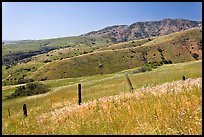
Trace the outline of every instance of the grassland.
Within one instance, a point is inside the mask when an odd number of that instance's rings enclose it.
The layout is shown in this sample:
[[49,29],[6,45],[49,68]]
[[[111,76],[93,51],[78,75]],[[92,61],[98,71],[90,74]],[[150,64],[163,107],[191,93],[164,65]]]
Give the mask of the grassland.
[[[29,61],[25,63],[20,63],[13,65],[12,66],[8,68],[4,65],[2,67],[3,76],[2,77],[2,85],[11,85],[16,84],[20,77],[21,78],[28,78],[31,73],[31,72],[35,71],[40,67],[49,62],[51,62],[57,60],[61,60],[66,58],[70,58],[76,56],[89,53],[92,52],[97,49],[107,45],[111,44],[111,41],[107,39],[96,38],[75,37],[69,37],[67,38],[59,38],[55,39],[41,40],[29,42],[17,42],[17,44],[5,45],[2,47],[3,58],[6,56],[11,55],[14,53],[19,53],[37,51],[47,47],[51,47],[55,49],[49,52],[30,57],[30,61]],[[31,70],[32,71],[27,71],[27,70]]]
[[21,52],[25,52],[41,50],[42,48],[49,47],[55,48],[72,47],[78,45],[95,46],[99,46],[99,47],[104,45],[108,45],[112,43],[109,39],[97,38],[89,38],[77,36],[75,36],[71,37],[57,38],[52,39],[36,40],[29,42],[20,42],[15,44],[5,45],[2,46],[2,56],[3,56],[15,53]]
[[[201,30],[197,29],[198,30],[190,30],[168,35],[156,38],[151,41],[147,42],[140,46],[132,47],[119,49],[111,50],[103,50],[96,51],[92,53],[77,56],[70,58],[63,59],[59,61],[55,61],[48,63],[39,69],[35,72],[30,77],[34,79],[39,80],[43,78],[51,79],[70,78],[77,77],[94,75],[99,74],[109,74],[132,68],[141,66],[149,62],[160,62],[164,60],[169,60],[175,63],[190,61],[200,59],[202,58],[202,48],[201,44],[202,38]],[[198,57],[196,58],[192,57],[195,53]],[[103,65],[103,67],[99,67],[99,63]],[[122,44],[118,44],[119,47]],[[112,47],[117,47],[116,45]]]
[[[4,100],[2,103],[2,130],[3,134],[202,134],[202,128],[201,124],[202,120],[202,99],[201,84],[194,85],[193,83],[202,82],[199,79],[195,80],[188,79],[184,82],[176,80],[180,80],[184,74],[187,78],[202,78],[202,60],[198,61],[194,61],[182,63],[163,65],[152,71],[138,74],[131,74],[136,68],[127,70],[134,87],[137,97],[142,96],[135,100],[134,94],[130,94],[126,79],[124,77],[124,71],[116,73],[104,75],[98,75],[85,77],[43,81],[43,83],[51,87],[52,91],[45,94],[28,97],[22,97],[10,100]],[[169,83],[170,87],[165,90],[169,93],[161,96],[156,96],[152,93],[147,92],[140,94],[143,89],[156,89],[155,92],[162,91],[163,84],[160,88],[154,88],[154,86],[174,81],[177,83]],[[82,104],[79,108],[77,104],[77,83],[82,83]],[[15,86],[10,88],[7,86],[2,92],[3,98],[11,93],[15,90]],[[25,102],[28,107],[28,117],[24,118],[22,114],[22,107]],[[178,92],[169,90],[176,87],[184,87]],[[127,93],[128,98],[118,98],[118,96],[122,95]],[[103,101],[103,98],[114,98],[113,100]],[[12,117],[8,117],[8,108],[10,111]]]
[[135,47],[141,46],[146,43],[153,40],[154,39],[156,38],[154,37],[149,37],[151,38],[147,38],[138,40],[134,40],[126,42],[122,42],[117,44],[113,44],[105,47],[100,48],[99,50],[110,50],[121,49]]
[[[16,84],[20,78],[31,78],[37,80],[46,79],[48,80],[53,79],[74,78],[78,77],[95,75],[100,74],[109,74],[132,68],[138,67],[152,61],[160,62],[164,60],[170,60],[174,63],[196,60],[202,58],[202,31],[199,29],[193,29],[195,30],[190,30],[178,32],[168,35],[157,37],[131,41],[112,45],[108,40],[102,39],[96,39],[81,37],[62,38],[60,39],[45,40],[41,41],[41,45],[49,46],[53,47],[49,44],[51,44],[62,48],[54,50],[47,53],[37,55],[32,57],[30,61],[26,63],[18,64],[11,66],[11,68],[6,69],[6,66],[2,66],[3,74],[2,81],[2,85],[9,85]],[[199,56],[196,58],[192,57],[195,54]],[[73,43],[67,46],[67,45],[62,43]],[[102,63],[102,67],[98,66]],[[32,65],[37,64],[35,67]]]

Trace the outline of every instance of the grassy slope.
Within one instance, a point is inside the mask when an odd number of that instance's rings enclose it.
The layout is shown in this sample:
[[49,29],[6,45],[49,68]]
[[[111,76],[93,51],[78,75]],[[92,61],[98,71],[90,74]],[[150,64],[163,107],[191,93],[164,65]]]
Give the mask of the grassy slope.
[[[12,68],[6,69],[6,66],[2,66],[2,84],[3,86],[6,82],[6,84],[9,85],[17,84],[18,79],[24,77],[22,76],[26,76],[23,78],[27,78],[30,75],[40,67],[44,65],[42,62],[39,62],[33,61],[31,62],[25,63],[16,65],[11,67]],[[27,70],[30,69],[30,71]]]
[[[124,77],[123,72],[101,76],[99,75],[72,79],[56,80],[44,81],[44,84],[51,85],[53,90],[47,94],[30,97],[23,97],[2,102],[2,121],[3,129],[2,127],[3,134],[132,134],[181,134],[181,130],[186,134],[201,134],[201,127],[190,126],[195,121],[194,119],[190,120],[188,115],[184,115],[184,123],[178,123],[177,117],[181,114],[183,110],[187,109],[188,114],[192,114],[193,111],[200,108],[201,96],[201,89],[194,88],[191,90],[186,88],[188,94],[182,91],[181,95],[175,96],[172,94],[157,98],[151,97],[148,95],[141,101],[128,100],[124,102],[126,104],[118,106],[118,102],[111,102],[109,108],[106,112],[100,113],[102,110],[101,105],[93,110],[78,112],[68,118],[62,119],[58,116],[59,119],[56,124],[51,117],[46,118],[47,123],[40,124],[36,122],[40,120],[38,117],[39,116],[59,108],[69,105],[73,105],[77,103],[77,83],[82,83],[82,103],[106,96],[110,96],[123,93],[128,93],[129,89],[127,85],[127,82]],[[151,86],[171,81],[180,80],[184,74],[188,78],[193,78],[202,77],[202,61],[181,63],[162,66],[152,71],[133,75],[132,73],[134,69],[128,70],[132,82],[135,89],[142,87]],[[159,116],[158,122],[154,120],[150,121],[151,115],[145,115],[153,113],[148,105],[151,104],[154,109],[158,110],[157,116]],[[29,117],[25,119],[22,116],[22,106],[25,102],[29,108],[28,111]],[[146,124],[140,127],[138,124],[134,125],[133,122],[137,119],[141,120],[137,123],[144,124],[143,120],[147,122]],[[4,97],[5,92],[11,92],[12,88],[2,91]],[[8,108],[9,108],[12,116],[8,119]],[[195,117],[201,118],[200,110],[198,115],[192,115]],[[164,124],[173,129],[173,130],[165,128]],[[180,130],[180,127],[184,128],[187,125],[187,129]],[[177,109],[174,109],[175,105],[177,105]],[[117,106],[122,108],[118,110]],[[149,121],[153,124],[147,124]],[[152,125],[158,125],[158,128],[154,126]],[[162,100],[167,102],[161,103]],[[52,114],[56,115],[57,111]],[[132,111],[128,111],[129,107]],[[126,119],[129,117],[131,118],[130,120]],[[173,124],[178,124],[175,126],[171,125]],[[180,100],[179,103],[176,98]],[[172,104],[167,103],[171,101]],[[170,108],[167,110],[164,108]],[[136,112],[134,113],[128,113],[130,112]],[[175,110],[176,112],[170,111]],[[167,121],[164,120],[166,117]],[[168,122],[170,119],[171,123]]]
[[[2,84],[16,84],[18,79],[24,75],[26,75],[25,78],[30,78],[30,72],[22,69],[21,67],[33,70],[32,72],[45,65],[44,60],[57,61],[53,63],[57,67],[61,65],[64,66],[57,69],[57,70],[63,72],[61,73],[55,72],[48,70],[45,66],[44,71],[50,71],[51,74],[45,74],[45,76],[42,75],[42,77],[48,77],[48,79],[56,78],[71,77],[85,76],[97,74],[103,74],[117,72],[126,69],[132,68],[144,64],[143,59],[141,55],[147,53],[147,55],[143,55],[147,58],[147,61],[161,61],[161,54],[158,52],[157,47],[165,48],[163,54],[166,59],[170,59],[174,62],[182,62],[190,60],[193,60],[192,53],[198,53],[200,59],[202,56],[202,50],[197,50],[195,45],[199,44],[201,32],[193,30],[191,31],[178,32],[170,35],[158,37],[156,38],[137,40],[133,42],[127,42],[111,45],[103,48],[104,40],[96,40],[97,44],[90,46],[85,45],[81,44],[71,47],[54,50],[47,53],[38,55],[33,57],[30,62],[16,65],[8,69],[4,69],[7,67],[2,66],[3,73],[2,78]],[[73,37],[69,42],[66,38],[57,39],[50,43],[56,43],[56,40],[60,41],[62,46],[63,41],[68,43],[72,41],[75,42],[82,43],[80,42],[90,43],[92,40],[83,41],[77,37]],[[93,52],[92,54],[88,54],[85,56],[81,56],[85,52],[89,53]],[[105,66],[102,68],[98,68],[99,63]],[[35,69],[32,69],[35,63],[39,64],[35,66]],[[41,75],[38,71],[36,75]],[[70,61],[69,59],[61,60],[67,58],[71,58]],[[192,48],[194,44],[195,48],[193,50]],[[144,46],[137,48],[143,44]],[[103,44],[99,45],[101,41]],[[77,56],[80,58],[73,58]],[[112,50],[106,50],[110,48]],[[10,74],[13,77],[9,77]],[[85,63],[80,64],[84,61]],[[52,75],[55,73],[57,75]],[[46,40],[43,41],[46,43]],[[102,51],[104,52],[97,52]],[[52,65],[52,63],[49,64]]]
[[126,42],[122,42],[118,44],[113,44],[106,47],[103,47],[98,50],[108,50],[121,49],[126,48],[137,47],[142,45],[148,42],[153,40],[154,39],[156,38],[154,37],[150,37],[152,38],[147,38],[138,40],[134,40]]
[[[98,51],[88,54],[66,59],[59,61],[55,61],[47,64],[36,71],[30,78],[39,79],[47,77],[47,79],[57,79],[62,78],[77,77],[93,75],[100,74],[107,74],[117,72],[119,71],[136,67],[143,65],[145,63],[144,58],[146,58],[147,62],[157,61],[161,61],[161,53],[166,60],[170,60],[174,63],[183,62],[187,61],[196,60],[192,56],[193,53],[197,53],[199,55],[198,59],[202,59],[202,46],[200,50],[200,44],[202,37],[202,33],[200,29],[194,30],[185,31],[164,36],[156,38],[153,40],[146,43],[141,46],[122,49],[112,50],[104,50]],[[162,49],[162,53],[158,52],[158,48]],[[103,68],[99,68],[99,64],[103,64]]]
[[[41,50],[41,48],[46,47],[60,48],[61,47],[71,46],[80,45],[93,46],[95,45],[101,47],[99,46],[107,45],[111,44],[111,41],[107,39],[103,39],[99,38],[95,39],[94,40],[89,38],[77,36],[72,36],[74,37],[70,37],[58,38],[52,39],[38,40],[26,43],[20,43],[8,45],[2,46],[2,55],[8,55],[12,53],[25,52]],[[92,44],[92,42],[95,42],[95,44]]]
[[[78,45],[71,47],[66,48],[62,48],[51,51],[47,53],[37,55],[32,57],[31,60],[32,61],[27,62],[29,63],[17,64],[8,69],[6,69],[6,66],[2,66],[3,73],[2,77],[3,81],[2,83],[3,85],[6,84],[8,85],[13,84],[17,84],[18,79],[22,77],[24,75],[26,75],[26,77],[29,77],[29,72],[22,69],[22,68],[27,69],[32,69],[34,63],[35,64],[36,64],[35,68],[37,69],[42,66],[45,65],[44,61],[48,60],[52,62],[52,61],[59,60],[76,56],[84,54],[84,52],[88,53],[96,51],[97,49],[100,50],[104,50],[108,48],[113,47],[117,49],[122,48],[132,47],[141,45],[141,44],[146,42],[150,40],[147,39],[144,39],[140,40],[134,41],[134,43],[129,42],[118,44],[118,45],[116,44],[112,46],[103,48],[103,45],[99,45],[99,43],[98,43],[94,46],[87,46],[83,44]],[[13,77],[9,77],[10,74]],[[22,44],[24,43],[20,43],[18,44]]]
[[[59,38],[55,39],[49,39],[45,40],[33,41],[29,43],[21,42],[16,43],[18,44],[2,46],[3,52],[2,50],[3,55],[7,55],[10,54],[9,51],[13,51],[10,53],[23,52],[34,51],[39,50],[43,47],[48,47],[61,48],[59,49],[53,50],[47,53],[37,55],[32,57],[30,62],[19,64],[14,65],[10,68],[6,70],[6,66],[2,66],[2,73],[3,71],[2,80],[2,85],[6,85],[17,84],[18,79],[23,77],[21,76],[26,75],[26,79],[30,73],[29,71],[25,71],[24,69],[30,69],[33,71],[32,72],[36,70],[40,67],[44,65],[46,60],[52,61],[56,60],[60,60],[66,58],[68,58],[91,52],[95,51],[94,50],[107,45],[111,44],[111,41],[107,39],[102,39],[100,38],[94,39],[82,37],[76,37]],[[31,68],[35,67],[35,69]],[[8,76],[11,75],[11,77]]]

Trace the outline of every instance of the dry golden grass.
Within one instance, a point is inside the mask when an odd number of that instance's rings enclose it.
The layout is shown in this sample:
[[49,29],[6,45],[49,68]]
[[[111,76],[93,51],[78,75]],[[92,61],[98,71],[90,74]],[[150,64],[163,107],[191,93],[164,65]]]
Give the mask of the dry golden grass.
[[163,135],[174,134],[188,134],[192,135],[197,134],[202,134],[202,78],[195,79],[188,79],[184,81],[180,80],[179,81],[169,82],[152,87],[143,87],[134,91],[134,93],[123,93],[113,96],[105,97],[82,103],[82,105],[61,105],[61,108],[56,107],[45,113],[35,113],[36,110],[32,110],[33,114],[31,116],[24,119],[19,112],[15,117],[8,118],[6,122],[3,123],[3,134],[84,134],[154,134],[158,135],[163,134]]

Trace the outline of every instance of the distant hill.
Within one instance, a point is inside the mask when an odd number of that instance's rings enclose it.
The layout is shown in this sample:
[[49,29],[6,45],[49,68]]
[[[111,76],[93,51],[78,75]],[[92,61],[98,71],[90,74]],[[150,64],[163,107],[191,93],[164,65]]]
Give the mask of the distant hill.
[[96,47],[96,48],[122,42],[127,42],[131,40],[135,40],[147,38],[152,37],[160,36],[173,33],[174,32],[196,28],[202,28],[202,21],[193,21],[182,19],[164,19],[160,21],[155,21],[137,22],[130,25],[118,25],[107,27],[98,31],[95,31],[80,35],[80,36],[67,37],[50,39],[38,40],[28,40],[12,41],[2,42],[2,65],[13,65],[21,62],[25,62],[29,61],[31,57],[40,54],[44,53],[48,53],[49,51],[61,48],[78,46],[82,44],[87,47]]
[[137,22],[132,24],[128,26],[129,25],[120,25],[110,26],[103,29],[97,31],[93,31],[82,35],[80,36],[93,37],[98,37],[109,38],[116,42],[123,42],[131,40],[135,40],[149,37],[156,36],[160,36],[183,30],[187,30],[193,28],[201,28],[202,26],[202,22],[200,21],[194,21],[182,19],[164,19],[159,21],[155,21]]
[[[202,59],[202,22],[192,21],[180,19],[165,19],[161,21],[141,22],[135,23],[129,26],[123,25],[112,26],[98,31],[92,32],[79,36],[67,37],[51,39],[37,40],[29,40],[15,41],[17,44],[7,44],[2,46],[2,84],[6,85],[18,83],[19,79],[27,79],[32,78],[36,80],[56,79],[87,76],[99,74],[107,74],[117,72],[123,70],[141,66],[149,62],[164,62],[165,60],[170,61],[173,63],[183,62]],[[118,32],[121,34],[114,38],[111,31]],[[121,32],[125,32],[125,28],[129,28],[133,31],[129,34],[127,30],[125,34]],[[159,24],[162,29],[158,31]],[[148,31],[148,28],[153,31]],[[139,38],[141,37],[148,37],[146,38]],[[135,34],[138,34],[136,38]]]

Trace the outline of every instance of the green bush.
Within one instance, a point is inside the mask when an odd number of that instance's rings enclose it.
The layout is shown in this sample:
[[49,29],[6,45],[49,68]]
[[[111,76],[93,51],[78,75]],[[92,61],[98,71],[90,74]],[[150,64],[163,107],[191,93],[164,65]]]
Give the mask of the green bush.
[[170,60],[163,59],[162,62],[162,64],[172,64],[172,61]]
[[164,61],[160,62],[155,62],[157,61],[151,62],[150,62],[146,64],[137,70],[132,73],[135,74],[142,72],[151,71],[153,70],[151,69],[156,69],[157,67],[162,65],[165,64],[170,64],[173,62],[170,60],[167,61],[166,59],[164,63]]
[[45,59],[47,60],[43,61],[43,63],[53,62],[51,60]]
[[6,69],[12,68],[10,66],[6,66]]
[[193,53],[193,55],[192,56],[197,60],[199,56],[197,53]]
[[34,82],[34,80],[32,79],[24,79],[24,77],[20,78],[19,79],[17,82],[18,84],[22,84],[30,82]]
[[13,98],[20,96],[30,96],[40,94],[46,93],[47,92],[51,90],[45,85],[41,83],[37,82],[34,82],[30,83],[32,82],[28,83],[27,82],[26,86],[21,86],[17,87],[17,88],[14,93],[7,97],[8,98],[10,99]]

